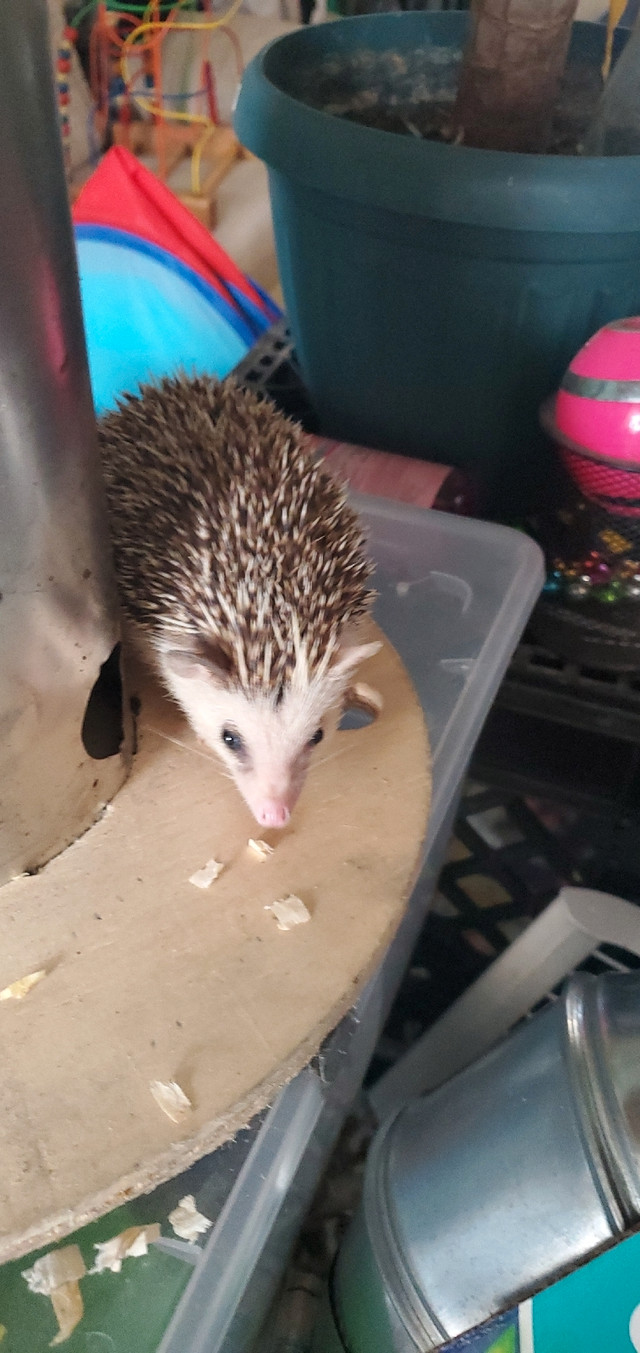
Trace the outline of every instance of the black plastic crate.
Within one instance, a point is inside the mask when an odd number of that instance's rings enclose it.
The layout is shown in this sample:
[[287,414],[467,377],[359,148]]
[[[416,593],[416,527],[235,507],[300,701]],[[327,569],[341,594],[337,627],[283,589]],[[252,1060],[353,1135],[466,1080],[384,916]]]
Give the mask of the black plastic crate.
[[269,396],[286,415],[299,421],[308,432],[316,433],[318,429],[317,418],[303,380],[295,355],[286,320],[282,319],[262,336],[243,360],[234,370],[234,376],[238,383],[255,391]]
[[499,694],[498,703],[503,708],[525,713],[626,741],[640,743],[640,673],[616,672],[607,669],[579,664],[560,657],[525,638],[515,653]]

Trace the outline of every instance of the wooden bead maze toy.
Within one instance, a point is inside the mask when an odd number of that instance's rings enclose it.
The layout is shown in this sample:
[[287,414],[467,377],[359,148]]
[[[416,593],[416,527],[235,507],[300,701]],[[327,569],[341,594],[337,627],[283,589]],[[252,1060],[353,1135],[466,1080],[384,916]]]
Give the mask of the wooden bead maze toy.
[[[230,125],[221,120],[217,97],[215,74],[210,55],[210,34],[218,30],[233,46],[239,81],[244,70],[239,40],[229,25],[241,1],[236,0],[222,16],[214,17],[212,10],[196,13],[180,3],[168,12],[160,0],[153,0],[145,9],[141,19],[128,11],[109,9],[106,0],[100,0],[91,37],[91,84],[100,127],[110,126],[112,140],[145,159],[161,181],[170,187],[193,214],[210,229],[216,224],[216,197],[219,185],[235,162],[246,155]],[[196,89],[165,90],[164,59],[167,40],[177,34],[191,35],[189,57],[198,56],[199,78]],[[178,168],[188,156],[190,163],[190,186],[174,182]]]

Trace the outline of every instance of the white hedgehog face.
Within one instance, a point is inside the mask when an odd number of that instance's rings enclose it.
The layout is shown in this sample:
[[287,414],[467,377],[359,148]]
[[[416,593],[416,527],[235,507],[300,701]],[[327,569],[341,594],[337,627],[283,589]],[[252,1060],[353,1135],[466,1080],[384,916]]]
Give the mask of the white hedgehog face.
[[297,679],[285,688],[280,700],[270,695],[249,696],[235,685],[215,665],[193,653],[159,648],[159,662],[166,684],[183,709],[196,734],[221,757],[248,806],[261,827],[286,827],[315,756],[324,754],[327,742],[335,734],[340,718],[344,694],[356,667],[381,646],[374,643],[340,648],[328,670],[310,680]]

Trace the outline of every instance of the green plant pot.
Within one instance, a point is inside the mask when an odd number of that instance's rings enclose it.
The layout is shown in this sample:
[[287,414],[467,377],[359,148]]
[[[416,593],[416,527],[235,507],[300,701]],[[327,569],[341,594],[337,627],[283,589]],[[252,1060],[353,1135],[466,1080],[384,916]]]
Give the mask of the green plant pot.
[[[538,404],[554,389],[571,357],[592,332],[608,320],[640,310],[640,157],[596,158],[483,151],[372,129],[311,106],[300,97],[301,71],[312,72],[328,58],[366,51],[413,53],[416,47],[461,49],[469,19],[465,12],[411,12],[365,16],[304,28],[270,44],[248,65],[234,121],[240,140],[268,166],[278,258],[286,306],[302,369],[326,434],[460,466],[480,474],[494,500],[513,508],[517,495],[524,502],[548,473],[550,452],[538,426]],[[580,23],[574,27],[572,53],[597,69],[603,50],[603,27]]]

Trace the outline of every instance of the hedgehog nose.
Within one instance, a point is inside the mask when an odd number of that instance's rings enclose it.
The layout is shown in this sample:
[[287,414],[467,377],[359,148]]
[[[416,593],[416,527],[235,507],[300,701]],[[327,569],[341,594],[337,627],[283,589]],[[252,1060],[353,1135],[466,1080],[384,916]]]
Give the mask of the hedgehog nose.
[[288,806],[281,801],[273,799],[263,800],[256,814],[259,823],[264,826],[275,827],[284,827],[290,819],[290,810]]

